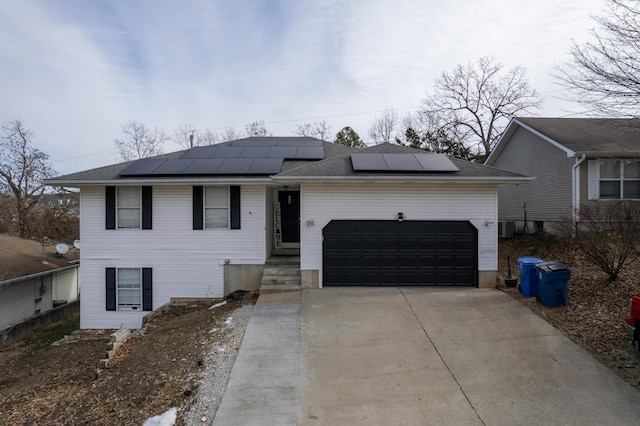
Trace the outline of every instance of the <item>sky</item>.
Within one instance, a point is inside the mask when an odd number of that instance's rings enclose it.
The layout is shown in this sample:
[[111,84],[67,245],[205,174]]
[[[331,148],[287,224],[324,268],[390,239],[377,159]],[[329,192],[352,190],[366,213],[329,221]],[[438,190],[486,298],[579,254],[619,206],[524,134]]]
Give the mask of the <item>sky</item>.
[[[525,67],[531,86],[543,97],[543,106],[534,115],[550,117],[581,115],[581,107],[561,100],[563,90],[551,77],[554,66],[568,62],[572,43],[590,40],[589,30],[595,25],[591,15],[602,15],[606,0],[269,0],[124,0],[0,0],[0,122],[18,119],[35,133],[34,146],[47,153],[59,175],[116,163],[114,139],[122,136],[121,126],[132,119],[171,133],[183,124],[193,124],[197,129],[221,132],[229,126],[239,131],[252,122],[260,119],[274,136],[291,136],[297,125],[325,120],[334,134],[349,125],[367,142],[371,122],[387,108],[395,109],[400,116],[417,110],[442,73],[489,55],[508,69],[517,66]],[[165,152],[181,150],[177,144],[167,143]]]

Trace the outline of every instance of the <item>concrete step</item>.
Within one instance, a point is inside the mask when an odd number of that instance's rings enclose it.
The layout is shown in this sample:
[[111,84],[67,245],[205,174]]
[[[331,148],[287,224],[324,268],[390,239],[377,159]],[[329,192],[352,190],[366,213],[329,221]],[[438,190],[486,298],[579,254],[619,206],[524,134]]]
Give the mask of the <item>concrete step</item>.
[[297,265],[293,264],[271,264],[265,267],[261,280],[260,293],[271,293],[285,291],[293,291],[301,289],[301,271],[300,271],[299,262]]
[[278,276],[263,276],[261,282],[261,286],[268,285],[301,285],[301,276],[294,276],[280,275]]
[[261,285],[259,292],[263,294],[285,292],[301,291],[301,285],[285,284],[287,285]]
[[267,265],[283,265],[300,266],[300,256],[272,256],[264,263]]
[[299,267],[285,266],[266,266],[263,272],[263,276],[300,276],[301,274]]

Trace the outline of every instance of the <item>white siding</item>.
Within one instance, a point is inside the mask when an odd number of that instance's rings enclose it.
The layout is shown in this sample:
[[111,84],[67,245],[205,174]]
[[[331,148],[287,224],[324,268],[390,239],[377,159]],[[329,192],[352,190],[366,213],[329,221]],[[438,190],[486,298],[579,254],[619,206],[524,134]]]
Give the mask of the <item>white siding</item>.
[[[366,184],[338,183],[324,184],[306,183],[301,186],[301,270],[316,270],[320,272],[319,282],[322,283],[322,229],[332,220],[394,220],[398,212],[402,212],[408,220],[433,220],[470,221],[478,230],[478,263],[479,271],[497,271],[497,193],[495,185],[398,183],[392,184],[370,183]],[[313,226],[306,226],[307,219],[315,222]]]
[[77,300],[79,292],[78,277],[78,268],[73,268],[53,274],[53,281],[52,300],[66,300],[67,302],[71,302]]
[[224,289],[224,259],[240,264],[263,264],[265,260],[265,187],[261,185],[241,186],[241,230],[218,229],[192,230],[192,186],[153,186],[153,230],[126,229],[105,230],[105,198],[104,187],[81,188],[81,280],[82,285],[81,328],[116,328],[123,327],[140,328],[142,317],[148,312],[105,311],[105,267],[153,267],[153,309],[157,308],[166,303],[173,297],[222,297]]
[[39,286],[39,278],[36,278],[11,284],[0,286],[0,329],[20,322],[27,318],[31,317],[35,314],[36,306],[35,300],[38,296],[36,294],[36,287]]
[[[33,278],[29,278],[9,284],[0,286],[0,329],[20,322],[35,315],[39,309],[40,313],[45,313],[53,308],[53,300],[66,300],[70,302],[77,299],[77,287],[78,267]],[[46,288],[44,293],[40,292],[42,287]]]

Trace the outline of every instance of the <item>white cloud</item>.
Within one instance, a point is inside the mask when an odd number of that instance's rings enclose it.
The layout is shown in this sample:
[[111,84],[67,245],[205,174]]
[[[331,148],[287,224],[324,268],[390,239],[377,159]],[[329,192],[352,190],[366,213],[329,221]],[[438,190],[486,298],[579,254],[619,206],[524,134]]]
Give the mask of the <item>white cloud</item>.
[[[110,150],[123,122],[133,119],[170,130],[186,122],[205,128],[241,127],[254,120],[265,120],[273,134],[289,135],[296,125],[289,120],[305,118],[312,122],[327,117],[334,132],[349,124],[364,137],[375,114],[386,107],[403,108],[418,106],[441,72],[484,55],[492,55],[507,67],[526,66],[533,87],[548,97],[558,89],[548,76],[554,63],[564,62],[572,39],[585,40],[592,23],[588,14],[599,13],[602,0],[570,0],[558,5],[554,0],[518,1],[373,0],[271,1],[191,1],[88,2],[71,0],[64,2],[25,1],[0,3],[0,39],[0,64],[4,72],[0,84],[0,121],[20,118],[36,133],[36,144],[55,160],[98,153],[54,164],[60,172],[71,172],[114,162]],[[560,115],[560,102],[547,99],[542,115]]]

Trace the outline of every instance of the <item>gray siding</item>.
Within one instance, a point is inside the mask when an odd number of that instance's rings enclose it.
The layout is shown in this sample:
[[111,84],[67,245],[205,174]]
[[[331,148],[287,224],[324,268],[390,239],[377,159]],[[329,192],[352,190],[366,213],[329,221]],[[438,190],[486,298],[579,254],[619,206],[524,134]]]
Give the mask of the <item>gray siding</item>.
[[[574,163],[574,158],[568,158],[565,152],[523,128],[518,128],[492,166],[505,170],[536,178],[532,181],[521,185],[500,187],[498,191],[499,221],[515,221],[522,224],[524,217],[523,203],[526,202],[527,220],[532,221],[542,221],[546,223],[556,221],[570,214],[572,202],[572,167]],[[583,183],[586,185],[586,175]]]

